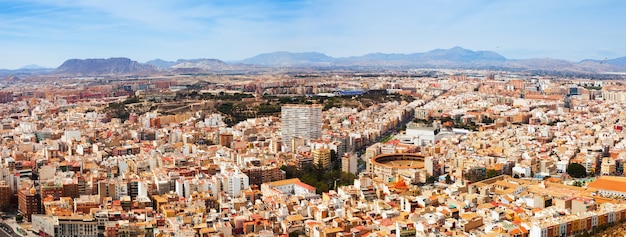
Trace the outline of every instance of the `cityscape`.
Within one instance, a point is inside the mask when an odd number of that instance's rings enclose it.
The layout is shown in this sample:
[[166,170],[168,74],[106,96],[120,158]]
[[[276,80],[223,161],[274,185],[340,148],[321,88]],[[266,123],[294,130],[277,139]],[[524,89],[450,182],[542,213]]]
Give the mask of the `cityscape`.
[[88,76],[58,79],[52,74],[32,74],[30,82],[14,76],[5,78],[0,98],[3,129],[0,207],[5,211],[6,236],[75,236],[509,236],[594,236],[620,227],[626,216],[624,162],[626,156],[623,107],[626,100],[626,88],[621,80],[598,80],[502,71],[458,69],[398,70],[364,73],[293,68],[299,72],[250,75],[194,74],[135,76]]
[[623,43],[624,3],[616,1],[406,1],[348,1],[269,0],[251,1],[84,1],[0,1],[0,236],[84,237],[383,237],[626,237],[626,48]]

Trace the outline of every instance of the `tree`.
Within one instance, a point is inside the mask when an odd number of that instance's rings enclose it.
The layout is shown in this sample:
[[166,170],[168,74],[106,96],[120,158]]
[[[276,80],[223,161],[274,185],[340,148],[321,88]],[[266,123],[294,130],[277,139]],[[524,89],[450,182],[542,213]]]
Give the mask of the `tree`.
[[438,181],[438,177],[436,176],[431,176],[426,179],[426,183],[430,184],[434,183]]
[[320,193],[329,191],[329,185],[324,182],[320,181],[316,183],[315,186],[317,192]]
[[498,176],[498,172],[496,170],[492,169],[488,169],[486,173],[487,179],[492,178]]
[[482,123],[487,124],[491,124],[495,121],[491,118],[489,117],[484,117],[481,121]]
[[586,168],[580,164],[578,163],[573,163],[569,164],[566,170],[567,174],[575,178],[582,178],[587,176]]
[[301,231],[297,230],[299,231],[294,231],[289,233],[289,237],[299,237],[297,236],[305,235],[305,233]]

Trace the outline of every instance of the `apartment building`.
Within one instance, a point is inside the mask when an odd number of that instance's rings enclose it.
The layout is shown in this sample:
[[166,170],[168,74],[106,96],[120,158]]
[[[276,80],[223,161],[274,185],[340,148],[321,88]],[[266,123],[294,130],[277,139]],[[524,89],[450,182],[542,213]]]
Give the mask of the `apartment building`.
[[314,105],[284,105],[281,107],[282,139],[283,143],[289,150],[292,148],[291,141],[292,139],[297,137],[309,140],[321,138],[322,126],[322,105],[316,104]]

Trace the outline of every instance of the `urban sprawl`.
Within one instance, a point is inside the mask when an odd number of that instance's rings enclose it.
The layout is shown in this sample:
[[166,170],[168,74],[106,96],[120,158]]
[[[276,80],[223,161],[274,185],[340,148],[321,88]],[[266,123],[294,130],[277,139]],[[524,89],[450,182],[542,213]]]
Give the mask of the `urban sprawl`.
[[65,78],[29,81],[12,78],[3,81],[0,93],[1,136],[0,157],[0,207],[4,213],[0,236],[300,236],[323,237],[348,236],[492,236],[535,237],[611,235],[607,231],[626,221],[626,179],[623,175],[626,158],[626,83],[618,80],[594,80],[531,75],[522,73],[460,70],[434,70],[363,74],[350,73],[241,75],[197,75],[126,78],[122,77]]

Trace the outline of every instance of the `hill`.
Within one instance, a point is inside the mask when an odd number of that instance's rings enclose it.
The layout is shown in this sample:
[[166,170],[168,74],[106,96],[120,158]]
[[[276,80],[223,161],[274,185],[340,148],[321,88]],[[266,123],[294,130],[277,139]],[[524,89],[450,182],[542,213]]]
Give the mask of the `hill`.
[[91,75],[121,74],[151,73],[158,71],[154,65],[142,64],[127,58],[111,58],[107,59],[71,59],[66,61],[52,73],[59,74],[80,75],[84,76]]

